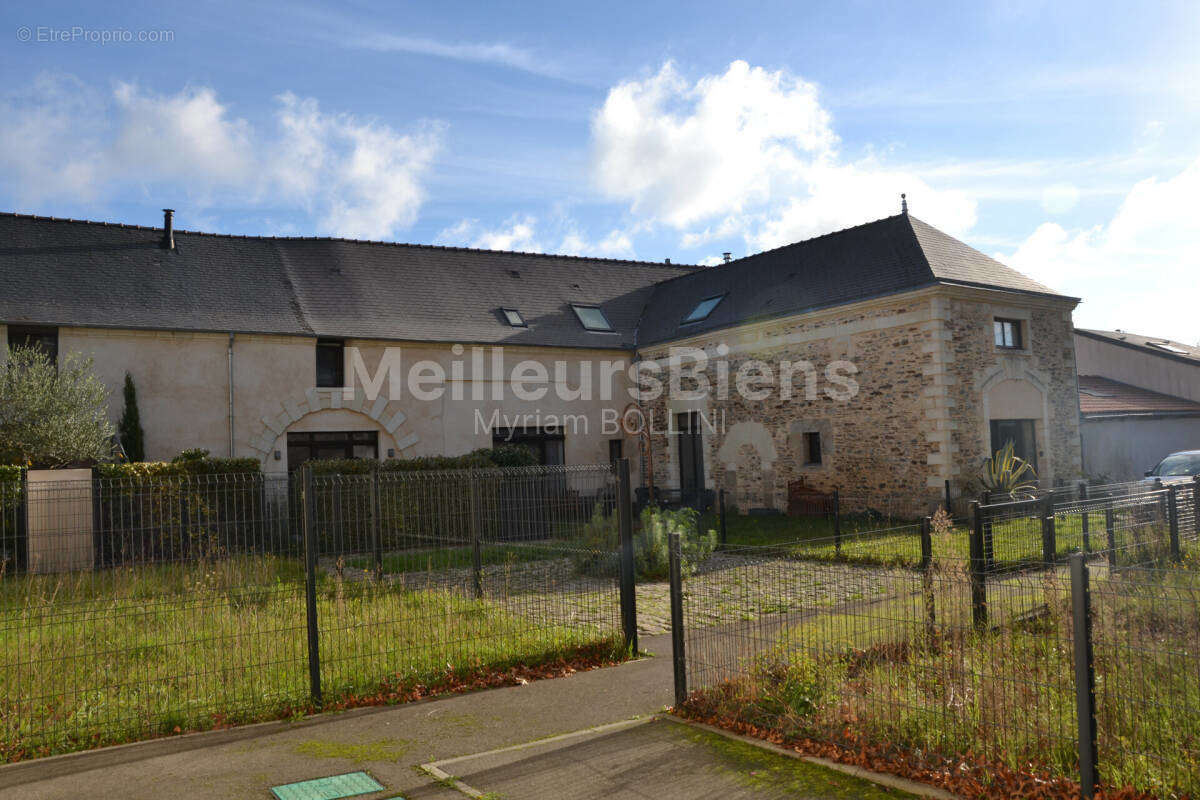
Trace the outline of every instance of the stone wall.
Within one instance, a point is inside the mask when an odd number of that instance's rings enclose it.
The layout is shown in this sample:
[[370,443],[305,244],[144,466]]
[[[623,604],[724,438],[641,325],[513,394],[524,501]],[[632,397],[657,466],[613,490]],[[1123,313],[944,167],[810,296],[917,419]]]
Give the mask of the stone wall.
[[[1034,420],[1040,483],[1046,486],[1077,480],[1081,475],[1078,392],[1070,305],[1061,300],[994,298],[991,293],[963,291],[948,298],[944,323],[948,334],[950,390],[953,425],[952,443],[958,468],[952,478],[964,493],[977,490],[977,472],[991,453],[989,418],[1030,418]],[[996,349],[991,327],[995,317],[1020,319],[1024,324],[1026,347],[1018,352]],[[1033,387],[1027,399],[1016,399],[1013,387]]]
[[[953,495],[976,491],[974,480],[988,447],[988,397],[1000,407],[1014,387],[1038,392],[1039,438],[1044,441],[1049,477],[1075,475],[1079,464],[1077,401],[1070,319],[1071,301],[1022,297],[1016,309],[1012,294],[997,304],[993,292],[937,287],[891,298],[739,327],[649,348],[640,355],[666,365],[673,348],[700,348],[711,360],[726,352],[729,392],[720,392],[720,370],[712,360],[703,372],[709,387],[702,397],[687,395],[687,382],[642,405],[655,429],[653,438],[655,482],[661,486],[679,486],[677,442],[669,427],[677,413],[699,410],[712,424],[704,429],[705,474],[709,487],[726,490],[740,509],[786,508],[788,482],[800,479],[823,492],[838,488],[849,507],[869,507],[901,513],[922,513],[942,501],[948,480]],[[817,368],[814,385],[805,373],[796,374],[790,398],[777,389],[763,399],[742,397],[735,389],[738,372],[753,358],[766,363],[777,377],[784,362],[809,362]],[[1029,352],[1016,354],[995,351],[991,323],[996,315],[1028,319]],[[843,360],[853,363],[858,391],[846,399],[824,370]],[[821,463],[810,465],[804,433],[820,433]],[[675,350],[684,365],[694,363],[691,357]]]

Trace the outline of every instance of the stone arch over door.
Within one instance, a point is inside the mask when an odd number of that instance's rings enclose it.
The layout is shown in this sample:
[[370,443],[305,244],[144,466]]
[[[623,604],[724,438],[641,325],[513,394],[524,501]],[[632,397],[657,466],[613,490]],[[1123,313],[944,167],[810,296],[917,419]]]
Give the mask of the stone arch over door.
[[775,507],[775,476],[774,465],[778,457],[777,449],[769,430],[760,422],[745,421],[736,423],[728,429],[716,456],[724,471],[722,485],[733,498],[740,512],[745,513],[750,507]]
[[990,421],[997,419],[1032,419],[1035,423],[1035,441],[1038,454],[1038,480],[1046,485],[1052,484],[1054,477],[1054,466],[1050,444],[1050,409],[1047,377],[1033,370],[1025,368],[1006,367],[993,370],[978,382],[983,411],[979,433],[983,446],[985,458],[991,455],[991,438]]
[[303,420],[310,420],[329,411],[341,411],[353,419],[360,420],[361,430],[378,430],[380,434],[379,450],[383,455],[389,448],[394,449],[398,457],[421,440],[414,432],[405,433],[402,429],[408,416],[382,395],[368,404],[356,392],[351,398],[344,398],[342,391],[323,392],[312,388],[301,397],[293,397],[283,402],[281,411],[272,417],[262,417],[259,422],[260,428],[249,444],[252,451],[266,466],[272,463],[274,450],[281,449],[280,441]]

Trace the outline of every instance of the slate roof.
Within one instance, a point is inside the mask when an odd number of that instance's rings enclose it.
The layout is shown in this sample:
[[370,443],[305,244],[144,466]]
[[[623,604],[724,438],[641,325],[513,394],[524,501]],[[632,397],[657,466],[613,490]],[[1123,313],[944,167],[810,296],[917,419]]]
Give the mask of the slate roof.
[[1099,376],[1082,376],[1078,377],[1080,393],[1079,397],[1081,414],[1090,417],[1166,414],[1171,415],[1200,415],[1200,403],[1152,391]]
[[[355,338],[627,349],[742,323],[912,290],[939,283],[983,286],[1033,294],[1054,294],[1051,290],[905,213],[708,268],[643,262],[323,238],[256,237],[176,231],[174,252],[159,247],[163,229],[0,213],[0,323],[291,334]],[[573,303],[600,305],[616,333],[585,332],[569,307]],[[726,295],[707,320],[689,325],[679,324],[700,300],[720,294]],[[530,327],[514,329],[502,320],[500,308],[519,309]]]
[[[639,345],[660,342],[761,319],[804,312],[943,283],[997,288],[1049,296],[1057,293],[912,216],[904,213],[775,249],[658,283],[639,332]],[[700,301],[718,295],[726,296],[704,322],[680,324]]]
[[1189,363],[1200,367],[1200,347],[1177,342],[1159,337],[1152,337],[1120,331],[1110,331],[1083,329],[1076,329],[1075,334],[1120,346],[1135,349],[1151,355]]
[[[0,213],[0,322],[76,326],[294,334],[356,338],[546,345],[629,349],[652,284],[698,268],[639,262],[320,238],[249,237],[176,231],[174,252],[159,247],[163,229]],[[584,332],[568,304],[599,304],[615,328],[615,333]],[[515,329],[501,320],[500,307],[518,308],[530,327]]]

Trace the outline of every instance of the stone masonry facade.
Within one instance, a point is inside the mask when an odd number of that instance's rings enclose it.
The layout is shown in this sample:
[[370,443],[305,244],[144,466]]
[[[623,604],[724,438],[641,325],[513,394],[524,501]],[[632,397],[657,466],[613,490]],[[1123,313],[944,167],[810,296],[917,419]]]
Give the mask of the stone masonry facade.
[[[723,490],[738,509],[786,509],[788,483],[799,480],[819,491],[840,490],[846,508],[876,508],[906,515],[925,514],[944,500],[947,480],[953,498],[978,491],[977,477],[990,449],[989,413],[1017,414],[1034,421],[1044,484],[1078,476],[1080,457],[1071,313],[1074,301],[958,287],[937,286],[882,299],[741,326],[647,348],[639,356],[665,365],[674,347],[700,348],[712,359],[727,350],[728,392],[720,392],[720,372],[712,360],[703,371],[709,387],[703,394],[687,381],[642,406],[651,424],[655,484],[664,487],[680,486],[679,438],[670,432],[679,413],[699,412],[706,487]],[[763,361],[778,379],[784,362],[812,364],[813,370],[794,371],[790,398],[774,387],[764,399],[748,399],[735,389],[739,370],[750,360]],[[994,347],[993,322],[996,317],[1021,319],[1026,331],[1026,347],[1020,352],[1001,352]],[[849,361],[858,391],[847,399],[844,385],[825,372],[832,365]],[[810,454],[808,433],[820,435],[820,463]]]

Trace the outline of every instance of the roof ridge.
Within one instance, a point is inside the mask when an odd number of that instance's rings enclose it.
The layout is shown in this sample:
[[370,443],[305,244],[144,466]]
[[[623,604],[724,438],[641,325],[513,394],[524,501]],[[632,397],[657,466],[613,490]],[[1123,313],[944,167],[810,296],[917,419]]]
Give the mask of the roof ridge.
[[[796,246],[843,234],[901,216],[907,216],[907,214],[898,214],[862,223],[822,234],[752,254],[736,259],[707,267],[701,266],[697,269],[654,283],[655,288],[675,280],[685,278],[691,275],[714,270],[720,270],[762,256],[778,252]],[[927,267],[929,261],[926,257]]]
[[[907,212],[884,217],[828,232],[786,244],[736,259],[727,263],[734,264],[738,262],[780,251],[788,248],[843,234],[900,217],[908,217]],[[727,266],[722,264],[717,267]]]
[[[625,259],[523,251],[503,250],[457,246],[326,236],[287,236],[222,233],[175,228],[174,234],[206,237],[268,241],[299,241],[342,242],[346,243],[434,250],[468,252],[515,256],[526,256],[596,262],[628,264],[666,269],[695,271],[706,268],[701,265],[655,262],[633,259]],[[0,217],[89,225],[155,232],[163,231],[161,227],[115,222],[49,216],[0,211]]]

